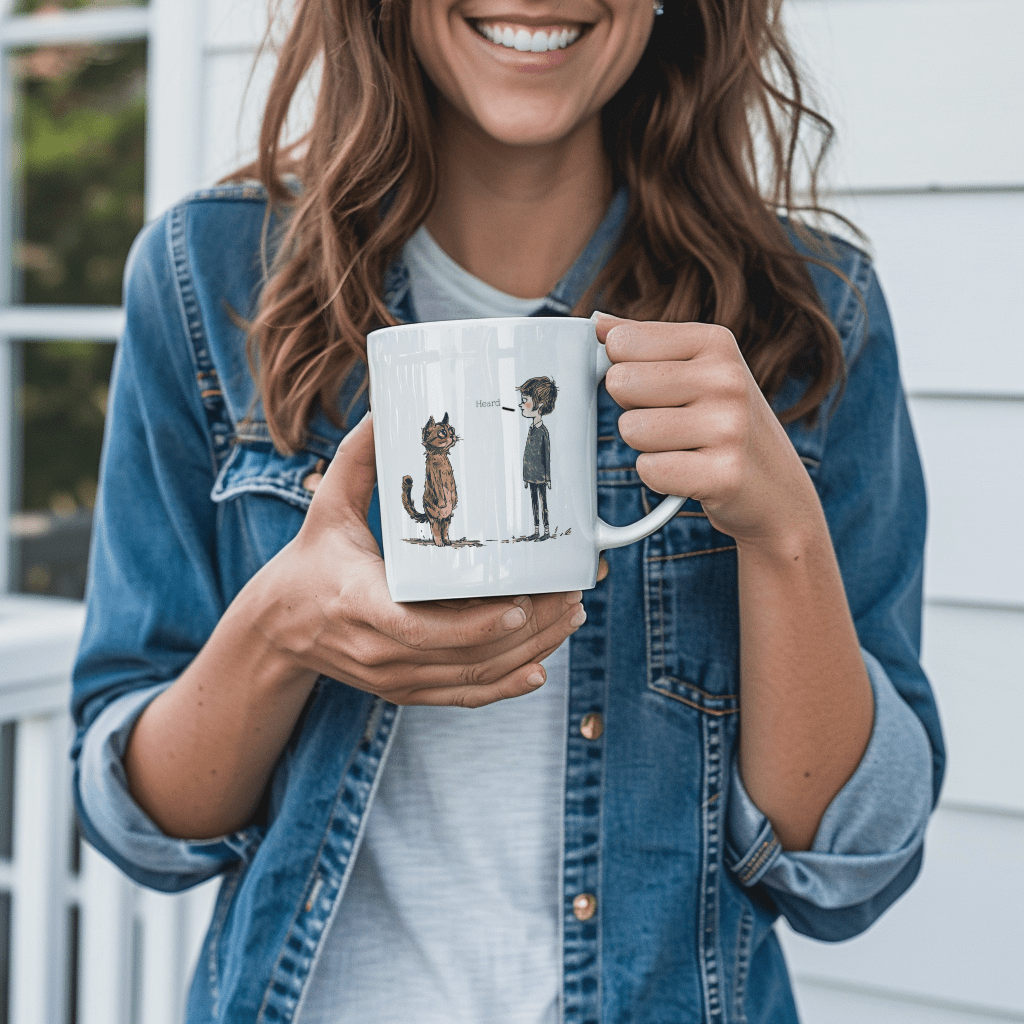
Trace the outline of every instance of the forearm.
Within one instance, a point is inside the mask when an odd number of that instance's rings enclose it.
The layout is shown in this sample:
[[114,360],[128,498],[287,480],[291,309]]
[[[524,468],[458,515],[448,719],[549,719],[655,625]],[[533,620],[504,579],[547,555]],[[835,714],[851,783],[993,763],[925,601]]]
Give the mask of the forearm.
[[740,769],[749,795],[770,821],[784,849],[809,849],[825,809],[857,768],[870,738],[874,713],[872,693],[825,521],[819,509],[782,544],[738,544],[740,620],[741,702]]
[[243,827],[251,818],[316,679],[316,673],[298,667],[251,627],[257,617],[245,590],[227,612],[204,647],[179,679],[148,706],[134,726],[123,761],[133,799],[167,835],[198,840],[223,835]]

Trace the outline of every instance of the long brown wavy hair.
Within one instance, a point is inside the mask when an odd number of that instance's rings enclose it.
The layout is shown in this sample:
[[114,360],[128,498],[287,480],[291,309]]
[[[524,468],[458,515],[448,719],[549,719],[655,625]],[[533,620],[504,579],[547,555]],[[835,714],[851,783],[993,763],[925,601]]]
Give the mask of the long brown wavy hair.
[[[779,16],[780,0],[667,0],[635,72],[603,112],[604,133],[615,176],[630,190],[631,203],[621,245],[575,312],[588,316],[597,295],[606,311],[641,320],[714,322],[731,328],[758,383],[770,399],[791,375],[806,383],[799,400],[783,414],[784,421],[811,417],[843,372],[841,344],[778,214],[819,210],[815,183],[833,128],[806,103],[797,64],[785,38]],[[271,435],[283,452],[299,448],[316,403],[340,425],[339,388],[365,360],[366,333],[393,320],[381,298],[385,269],[425,219],[436,196],[437,178],[430,86],[414,55],[408,24],[409,0],[299,0],[280,53],[262,124],[257,161],[231,178],[259,177],[282,226],[270,240],[266,281],[249,325],[250,353]],[[315,113],[309,132],[294,143],[283,142],[287,116],[299,86],[311,71],[321,74]],[[809,164],[809,201],[798,208],[794,201],[794,179],[807,125],[817,135]],[[825,236],[803,231],[803,239],[826,262]],[[287,176],[297,175],[303,186],[297,195]]]

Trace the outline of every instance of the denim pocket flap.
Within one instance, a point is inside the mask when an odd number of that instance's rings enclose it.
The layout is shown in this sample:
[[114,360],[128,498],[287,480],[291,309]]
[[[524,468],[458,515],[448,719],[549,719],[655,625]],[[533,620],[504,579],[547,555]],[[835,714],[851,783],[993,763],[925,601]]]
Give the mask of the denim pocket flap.
[[300,451],[292,455],[283,455],[269,444],[237,444],[218,475],[210,496],[214,502],[223,502],[247,494],[260,494],[277,497],[303,510],[308,509],[313,492],[307,485],[310,475],[315,472],[318,459],[316,452]]

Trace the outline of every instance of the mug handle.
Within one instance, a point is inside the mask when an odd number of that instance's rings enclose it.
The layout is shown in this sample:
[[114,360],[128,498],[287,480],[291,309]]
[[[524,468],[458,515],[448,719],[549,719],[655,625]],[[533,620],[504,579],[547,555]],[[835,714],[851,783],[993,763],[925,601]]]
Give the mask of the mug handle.
[[[679,496],[665,496],[658,506],[637,522],[623,527],[613,526],[598,518],[596,523],[595,538],[596,546],[599,551],[612,549],[629,545],[645,538],[665,525],[683,505],[687,499]],[[595,332],[597,382],[601,383],[612,364],[606,353],[605,345],[596,339]]]

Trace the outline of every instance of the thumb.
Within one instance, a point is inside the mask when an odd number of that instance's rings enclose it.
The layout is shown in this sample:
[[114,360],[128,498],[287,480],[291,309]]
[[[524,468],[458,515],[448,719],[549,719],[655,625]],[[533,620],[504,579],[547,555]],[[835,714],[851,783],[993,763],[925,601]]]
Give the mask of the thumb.
[[330,510],[331,519],[344,518],[354,516],[365,524],[376,480],[375,452],[372,415],[369,411],[358,424],[343,438],[314,495],[313,504]]

